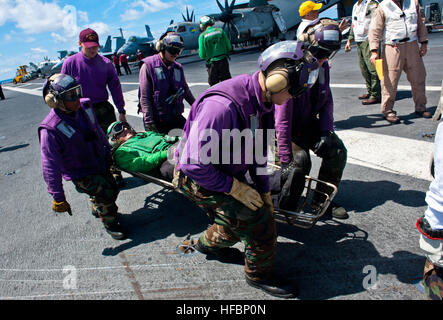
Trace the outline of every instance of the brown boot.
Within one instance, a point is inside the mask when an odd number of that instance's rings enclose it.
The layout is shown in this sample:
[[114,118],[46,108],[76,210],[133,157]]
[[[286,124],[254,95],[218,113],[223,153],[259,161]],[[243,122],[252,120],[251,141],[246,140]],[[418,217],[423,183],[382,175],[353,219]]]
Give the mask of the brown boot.
[[370,97],[368,93],[366,93],[361,95],[357,98],[360,100],[368,99]]
[[397,117],[395,112],[391,111],[391,112],[386,113],[384,116],[387,121],[391,123],[396,123],[400,122],[400,119]]
[[420,111],[415,111],[416,114],[424,118],[431,118],[432,115],[431,114],[429,111],[424,111],[418,112]]

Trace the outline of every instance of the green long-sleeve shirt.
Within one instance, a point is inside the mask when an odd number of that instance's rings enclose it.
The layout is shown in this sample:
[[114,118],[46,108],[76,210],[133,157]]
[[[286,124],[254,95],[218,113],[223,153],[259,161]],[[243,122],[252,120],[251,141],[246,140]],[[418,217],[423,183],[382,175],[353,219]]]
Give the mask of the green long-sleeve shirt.
[[199,54],[200,58],[204,59],[208,63],[221,60],[227,57],[227,54],[232,50],[232,46],[230,41],[223,29],[210,26],[204,32],[200,34],[199,39]]
[[135,172],[146,173],[160,166],[167,158],[167,151],[179,138],[169,136],[154,132],[148,131],[139,133],[118,147],[114,154],[114,159],[117,165],[120,169]]

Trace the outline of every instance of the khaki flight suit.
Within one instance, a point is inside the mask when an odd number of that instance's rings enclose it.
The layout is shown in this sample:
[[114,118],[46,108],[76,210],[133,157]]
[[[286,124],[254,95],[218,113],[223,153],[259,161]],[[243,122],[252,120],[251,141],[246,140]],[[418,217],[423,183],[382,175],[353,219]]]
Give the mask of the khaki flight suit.
[[[422,57],[420,56],[418,42],[422,43],[428,41],[428,33],[424,22],[425,18],[417,0],[411,0],[416,2],[417,16],[417,40],[407,42],[397,43],[393,45],[387,44],[383,44],[383,49],[382,53],[384,77],[381,82],[382,92],[381,112],[385,115],[392,112],[396,96],[398,83],[402,71],[405,71],[407,78],[411,85],[413,99],[415,106],[415,111],[420,112],[426,111],[426,102],[425,85],[426,73]],[[380,43],[383,39],[385,24],[385,15],[380,5],[373,15],[369,32],[369,42],[371,51],[376,50],[378,53]],[[387,2],[393,0],[383,0]]]

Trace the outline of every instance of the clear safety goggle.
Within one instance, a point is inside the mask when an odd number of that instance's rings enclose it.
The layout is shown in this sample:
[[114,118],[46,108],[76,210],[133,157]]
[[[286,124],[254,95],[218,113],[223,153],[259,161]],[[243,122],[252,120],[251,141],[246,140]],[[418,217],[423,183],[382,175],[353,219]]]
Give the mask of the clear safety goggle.
[[113,139],[116,135],[118,135],[123,132],[125,128],[131,130],[132,130],[132,127],[126,122],[119,122],[113,127],[112,131],[112,135]]
[[76,101],[80,98],[82,97],[82,91],[81,84],[70,89],[64,91],[58,94],[58,96],[61,100],[66,101]]
[[183,48],[178,47],[174,46],[166,46],[166,51],[167,51],[172,55],[180,55],[182,53],[183,49]]
[[334,50],[331,51],[331,50],[318,45],[319,46],[311,46],[310,45],[309,50],[318,60],[325,59],[331,60],[339,50],[340,49]]

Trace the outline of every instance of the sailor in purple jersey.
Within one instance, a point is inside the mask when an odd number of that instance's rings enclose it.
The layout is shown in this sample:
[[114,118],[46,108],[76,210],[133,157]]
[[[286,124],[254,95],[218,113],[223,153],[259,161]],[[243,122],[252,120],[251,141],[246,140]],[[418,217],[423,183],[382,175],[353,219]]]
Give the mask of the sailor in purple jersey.
[[[116,121],[115,111],[114,107],[108,100],[109,97],[107,88],[109,88],[115,105],[118,111],[120,121],[126,121],[125,103],[121,86],[117,73],[112,61],[98,54],[99,44],[99,39],[97,33],[93,30],[89,28],[81,31],[79,37],[79,44],[81,47],[81,52],[73,55],[66,59],[62,67],[61,73],[70,75],[83,87],[83,96],[90,99],[94,111],[100,126],[105,134],[109,125]],[[119,187],[125,185],[120,171],[114,168],[111,168],[112,173]]]
[[186,120],[182,115],[184,108],[183,100],[186,100],[191,106],[195,99],[189,88],[185,78],[182,65],[175,61],[184,48],[183,40],[179,34],[170,32],[161,36],[156,45],[156,49],[160,53],[143,59],[140,70],[139,83],[139,109],[143,114],[143,122],[146,131],[153,131],[166,134],[173,129],[183,129]]
[[54,74],[46,82],[43,88],[43,97],[51,110],[40,125],[38,130],[41,149],[41,156],[43,177],[47,185],[47,189],[53,198],[53,211],[58,212],[67,212],[72,215],[71,207],[67,201],[63,189],[62,178],[67,181],[72,181],[79,192],[88,194],[92,202],[93,215],[101,219],[107,232],[115,239],[123,239],[125,235],[118,221],[119,216],[115,202],[119,191],[109,169],[111,150],[108,140],[99,125],[89,99],[80,99],[82,92],[81,86],[71,76],[62,74]]
[[[109,96],[107,88],[109,88],[115,105],[119,113],[119,117],[120,121],[126,121],[125,103],[120,82],[115,69],[111,60],[98,54],[99,42],[97,33],[93,30],[89,28],[81,31],[79,38],[79,44],[82,48],[80,52],[67,58],[63,64],[61,73],[70,75],[75,78],[82,87],[84,97],[89,98],[95,109],[100,125],[105,133],[109,125],[116,120],[114,108],[108,101]],[[114,120],[110,121],[113,117]]]
[[[289,299],[298,295],[296,286],[273,272],[276,238],[275,221],[273,215],[273,206],[269,189],[269,178],[264,171],[266,167],[266,160],[259,159],[254,155],[251,161],[245,161],[248,149],[245,143],[234,149],[233,138],[229,140],[231,157],[226,157],[226,150],[210,150],[210,156],[213,161],[208,163],[204,152],[211,141],[202,137],[208,132],[212,132],[211,140],[217,136],[222,140],[224,130],[250,131],[254,141],[254,148],[261,147],[266,151],[266,142],[261,140],[262,146],[257,145],[259,129],[273,129],[273,104],[280,104],[298,95],[314,83],[316,79],[317,62],[309,53],[302,50],[302,44],[295,41],[283,41],[272,46],[263,52],[259,59],[259,71],[251,75],[241,75],[218,84],[205,91],[192,105],[189,116],[185,125],[181,143],[175,155],[178,162],[173,181],[174,185],[199,206],[206,210],[214,219],[214,224],[201,235],[196,246],[196,250],[226,262],[237,262],[244,259],[241,252],[231,246],[240,241],[245,244],[245,274],[247,283],[272,295]],[[254,183],[253,187],[245,183],[245,173],[249,173]],[[225,162],[226,158],[230,159],[240,159],[239,163]]]
[[[319,67],[319,73],[318,80],[312,88],[295,99],[291,99],[284,104],[275,106],[275,126],[277,137],[277,146],[282,168],[282,181],[292,170],[301,170],[304,175],[309,175],[311,168],[310,149],[323,160],[319,171],[318,179],[331,183],[338,187],[346,164],[347,151],[341,139],[334,133],[333,118],[333,100],[330,85],[329,65],[327,61],[339,50],[342,36],[337,22],[323,17],[317,22],[310,25],[299,35],[299,40],[305,41],[308,45],[308,49],[317,59]],[[327,214],[339,219],[347,219],[348,215],[345,209],[333,201],[328,208]],[[320,192],[330,193],[330,188],[321,183],[316,190]],[[325,200],[320,193],[316,193],[315,202],[321,203]]]

